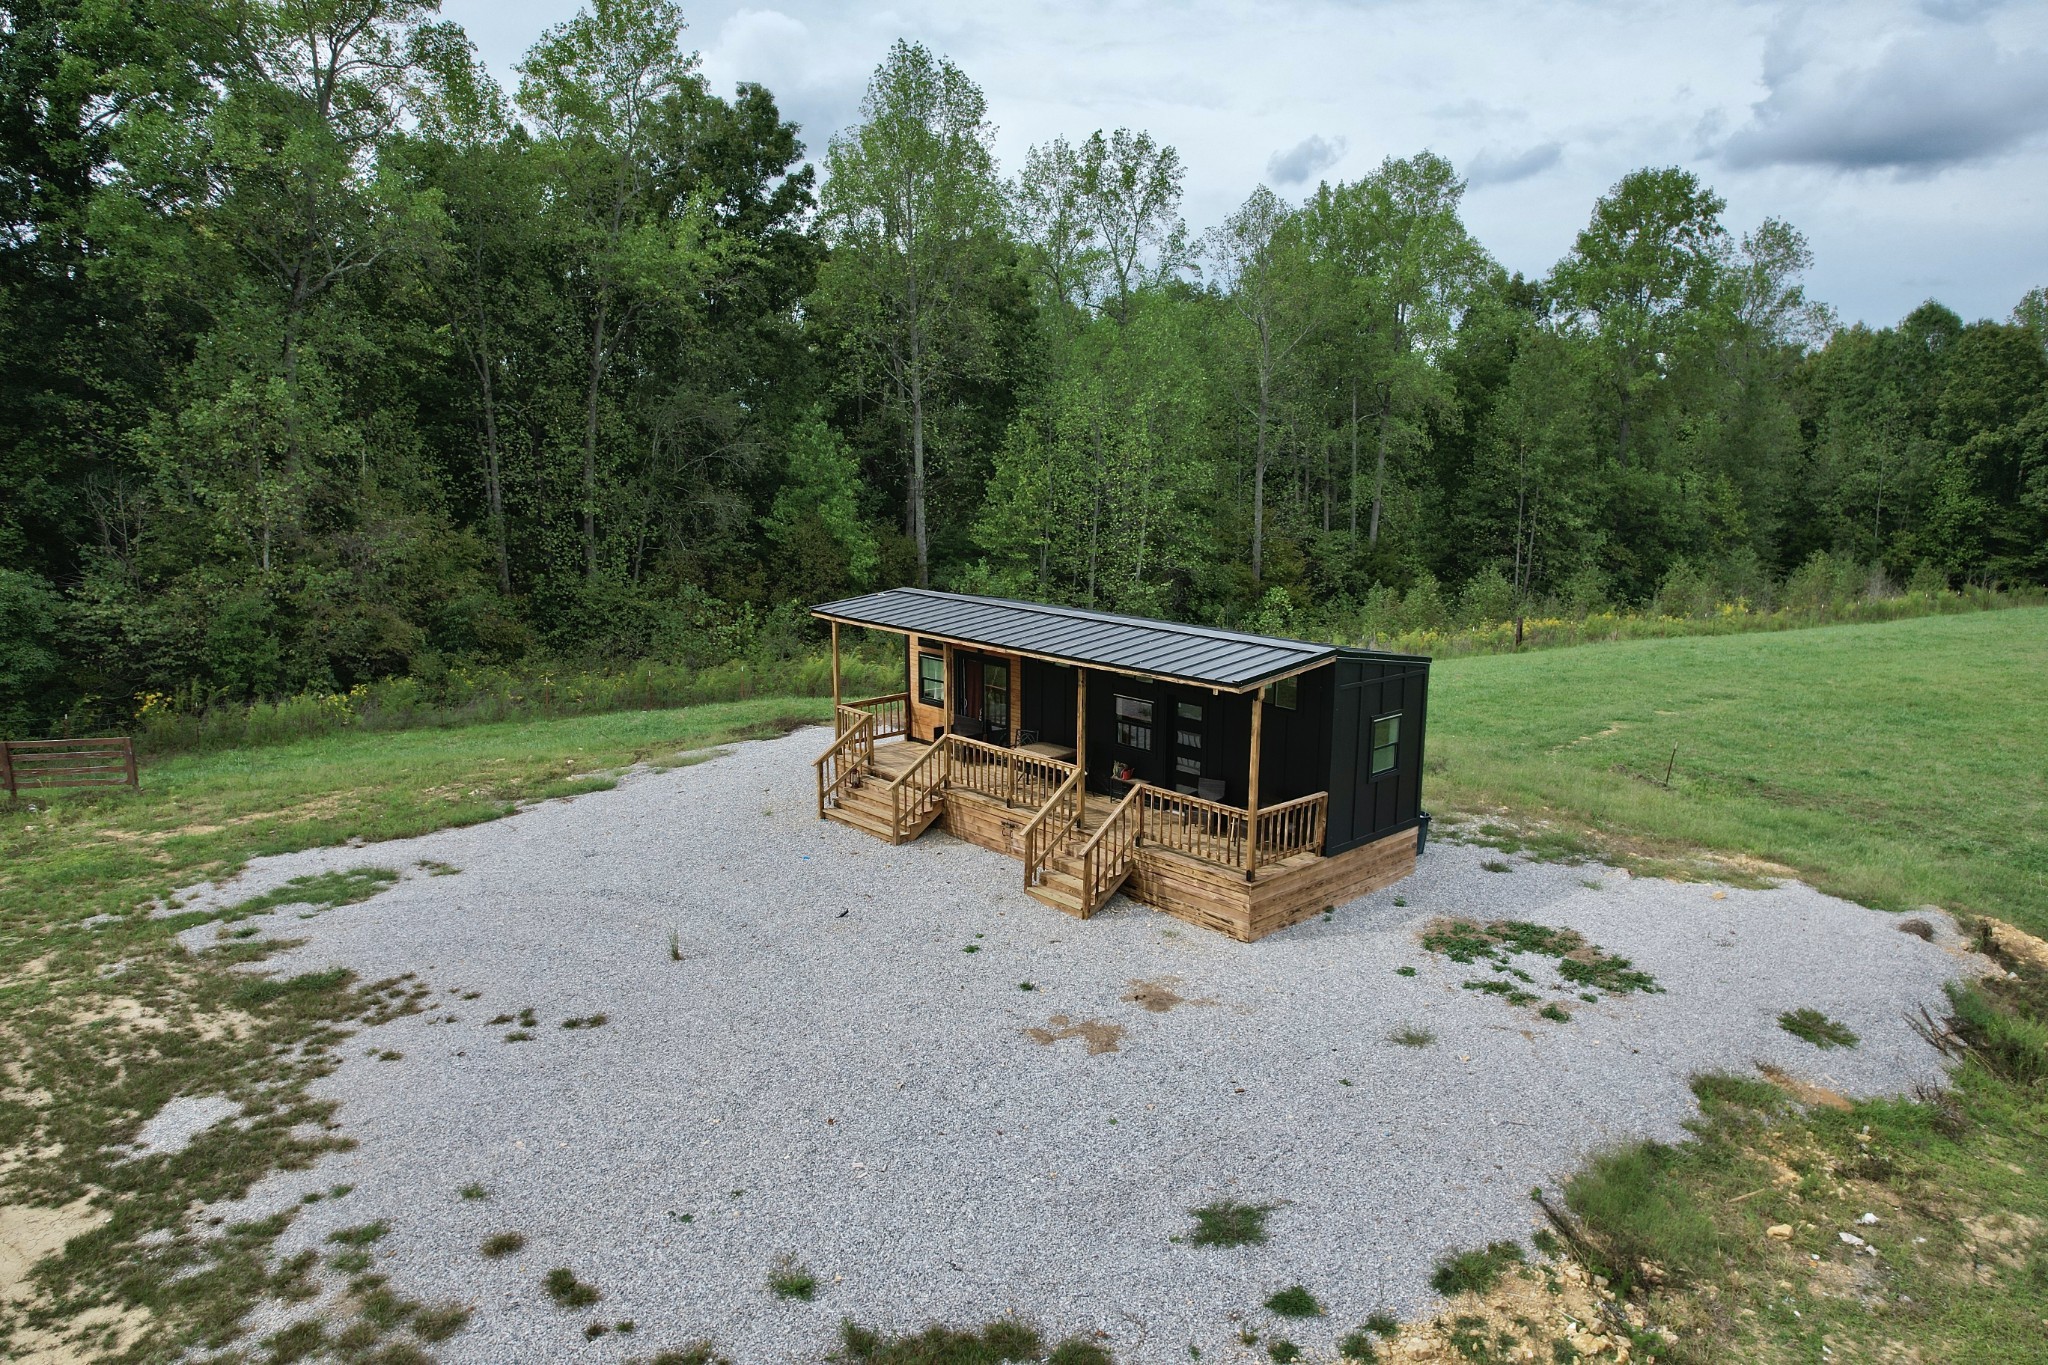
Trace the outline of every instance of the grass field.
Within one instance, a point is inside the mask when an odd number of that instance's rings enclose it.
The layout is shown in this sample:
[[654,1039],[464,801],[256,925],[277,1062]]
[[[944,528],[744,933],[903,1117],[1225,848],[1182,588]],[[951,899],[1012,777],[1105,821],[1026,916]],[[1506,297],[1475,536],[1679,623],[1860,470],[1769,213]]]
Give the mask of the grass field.
[[[138,1364],[235,1349],[235,1322],[257,1299],[298,1293],[307,1270],[268,1261],[281,1222],[224,1229],[185,1226],[191,1202],[232,1198],[270,1170],[319,1159],[330,1114],[308,1092],[354,1024],[407,1008],[409,983],[300,978],[257,988],[231,968],[266,951],[253,943],[194,958],[137,908],[199,878],[227,874],[252,857],[359,838],[372,841],[496,818],[522,802],[596,789],[629,762],[685,762],[691,751],[825,717],[829,703],[805,698],[394,733],[353,733],[151,763],[140,792],[56,792],[0,805],[0,1205],[70,1206],[70,1248],[36,1272],[33,1298],[0,1302],[0,1344],[74,1347]],[[1682,864],[1702,851],[1790,868],[1826,889],[1890,909],[1935,904],[2048,930],[2048,610],[2025,609],[1773,634],[1662,640],[1443,662],[1433,682],[1427,803],[1440,813],[1481,812],[1500,841]],[[1948,1035],[1959,1057],[1956,1088],[1940,1102],[1794,1103],[1752,1079],[1703,1082],[1700,1140],[1680,1149],[1628,1149],[1587,1169],[1564,1192],[1577,1257],[1628,1291],[1639,1331],[1636,1359],[2035,1361],[2048,1320],[2048,986],[2019,961],[2014,975],[1960,1001]],[[122,1161],[112,1150],[170,1095],[224,1092],[253,1120],[174,1156]],[[391,1308],[391,1288],[363,1288],[356,1340],[408,1360],[404,1322],[459,1328],[459,1306]],[[1834,1230],[1880,1208],[1885,1258],[1855,1255]]]
[[1447,661],[1432,676],[1426,803],[1439,810],[1505,808],[1523,818],[1671,852],[1702,848],[1787,865],[1821,888],[1866,904],[1899,910],[1929,904],[2000,917],[2038,934],[2048,933],[2048,609],[2020,610],[1770,634],[1652,641]]

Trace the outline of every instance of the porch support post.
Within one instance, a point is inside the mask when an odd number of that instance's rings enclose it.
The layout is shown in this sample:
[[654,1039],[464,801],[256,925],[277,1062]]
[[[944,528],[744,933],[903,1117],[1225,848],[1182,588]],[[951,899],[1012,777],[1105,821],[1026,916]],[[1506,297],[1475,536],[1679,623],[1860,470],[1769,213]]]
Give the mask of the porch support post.
[[836,713],[841,701],[840,632],[839,622],[835,620],[830,623],[831,649],[831,674],[832,696]]
[[943,680],[941,701],[942,705],[942,726],[948,736],[952,734],[957,713],[956,700],[953,694],[955,683],[953,646],[948,642],[942,642],[942,666]]
[[1247,815],[1247,836],[1245,860],[1245,870],[1247,881],[1254,877],[1258,864],[1258,820],[1260,797],[1263,703],[1263,687],[1253,693],[1252,700]]
[[1087,670],[1077,666],[1076,753],[1076,763],[1080,778],[1076,793],[1077,824],[1085,815],[1086,777],[1086,742]]

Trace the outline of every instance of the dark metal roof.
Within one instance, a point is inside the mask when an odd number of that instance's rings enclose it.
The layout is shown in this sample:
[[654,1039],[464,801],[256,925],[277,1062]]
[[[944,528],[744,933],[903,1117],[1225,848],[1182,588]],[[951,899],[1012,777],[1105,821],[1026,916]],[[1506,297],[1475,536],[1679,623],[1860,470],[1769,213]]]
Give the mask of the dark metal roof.
[[1088,610],[911,588],[896,588],[814,607],[814,615],[847,623],[938,636],[971,645],[1239,691],[1336,656],[1334,646]]

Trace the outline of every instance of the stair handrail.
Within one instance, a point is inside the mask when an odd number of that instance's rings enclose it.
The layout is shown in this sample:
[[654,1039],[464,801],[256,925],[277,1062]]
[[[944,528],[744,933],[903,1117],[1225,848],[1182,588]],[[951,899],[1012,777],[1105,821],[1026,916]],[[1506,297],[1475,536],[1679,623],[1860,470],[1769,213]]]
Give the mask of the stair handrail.
[[1143,792],[1147,783],[1135,782],[1103,823],[1085,842],[1078,856],[1082,866],[1082,918],[1089,917],[1106,901],[1127,870],[1142,834],[1144,805]]
[[[1081,774],[1077,767],[1020,830],[1024,867],[1024,884],[1027,889],[1038,885],[1043,879],[1044,866],[1057,844],[1078,821],[1078,793]],[[1056,828],[1049,828],[1049,819],[1057,812]]]
[[944,790],[950,780],[952,735],[945,735],[936,740],[902,773],[889,784],[893,833],[900,839],[908,831],[909,821],[922,817],[936,794]]
[[856,777],[864,774],[872,758],[874,725],[872,716],[864,714],[861,719],[837,737],[829,748],[814,761],[817,783],[817,811],[819,819],[824,819],[828,801],[836,803],[841,791]]

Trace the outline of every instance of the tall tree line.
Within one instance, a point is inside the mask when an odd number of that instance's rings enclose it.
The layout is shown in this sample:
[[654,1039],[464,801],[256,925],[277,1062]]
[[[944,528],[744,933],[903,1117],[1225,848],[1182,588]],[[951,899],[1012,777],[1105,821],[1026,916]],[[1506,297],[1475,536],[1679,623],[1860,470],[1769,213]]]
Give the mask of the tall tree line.
[[1773,219],[1737,232],[1710,187],[1678,167],[1635,171],[1598,200],[1571,251],[1541,280],[1506,274],[1463,225],[1457,169],[1426,150],[1290,202],[1262,186],[1207,232],[1181,219],[1182,155],[1139,129],[1105,129],[1036,146],[1006,179],[980,89],[940,54],[899,42],[876,70],[856,125],[814,149],[761,86],[709,87],[672,0],[599,0],[544,34],[504,90],[430,0],[6,0],[0,60],[0,730],[120,721],[149,693],[198,706],[482,662],[714,659],[749,627],[831,594],[916,582],[1233,623],[1314,625],[1374,592],[1444,582],[1515,603],[1649,600],[1678,573],[1758,594],[1820,550],[1921,582],[2048,582],[2048,309],[2035,289],[2005,322],[1967,322],[1931,301],[1892,328],[1840,327],[1802,288],[1811,253],[1795,228]]

